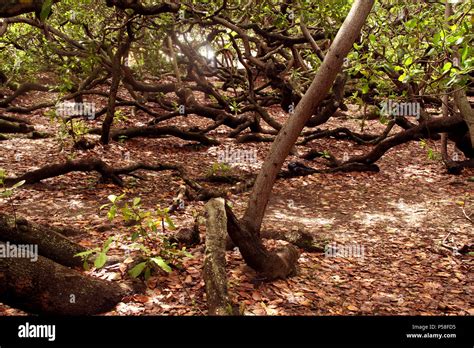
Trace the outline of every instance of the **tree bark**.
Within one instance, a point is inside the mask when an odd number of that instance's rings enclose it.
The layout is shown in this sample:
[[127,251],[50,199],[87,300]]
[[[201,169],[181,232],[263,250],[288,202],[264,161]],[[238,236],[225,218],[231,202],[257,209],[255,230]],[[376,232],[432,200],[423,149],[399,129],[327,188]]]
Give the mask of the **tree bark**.
[[461,114],[469,129],[470,139],[472,149],[474,149],[474,111],[471,107],[464,90],[458,90],[454,92],[454,99],[457,106]]
[[205,257],[203,271],[203,276],[206,286],[206,294],[209,311],[209,315],[227,315],[232,314],[232,307],[229,300],[227,289],[226,262],[225,250],[227,231],[227,219],[225,209],[225,201],[221,198],[216,198],[210,200],[206,205],[206,211],[208,216],[206,226],[206,242]]
[[[33,184],[41,181],[42,180],[66,174],[71,172],[78,171],[85,172],[96,171],[100,173],[104,179],[110,179],[117,185],[122,186],[123,184],[122,180],[118,177],[119,174],[115,173],[115,169],[111,167],[100,159],[86,158],[85,159],[73,160],[69,160],[63,163],[53,164],[47,165],[39,169],[28,172],[18,177],[5,179],[5,184],[11,185],[24,180],[26,184]],[[117,169],[119,172],[121,169]]]
[[17,244],[31,244],[38,245],[39,254],[44,256],[62,265],[70,267],[81,267],[83,263],[80,257],[73,257],[77,254],[86,250],[85,248],[71,241],[60,234],[60,229],[45,225],[30,222],[23,218],[17,218],[16,223],[14,217],[0,213],[0,240]]
[[208,146],[219,145],[218,141],[214,139],[206,137],[204,134],[196,132],[188,131],[184,131],[176,127],[172,126],[168,126],[164,127],[135,127],[123,129],[118,129],[111,131],[110,137],[115,140],[119,140],[123,137],[126,137],[128,139],[135,137],[161,137],[169,135],[174,136],[180,138],[184,140],[195,141],[199,142],[204,145]]
[[8,121],[1,119],[0,120],[0,132],[3,133],[28,133],[34,131],[34,127],[28,125],[23,123],[17,123]]
[[123,42],[123,38],[125,30],[122,26],[118,34],[118,42],[120,42],[120,45],[112,59],[112,65],[111,69],[112,77],[111,86],[109,92],[109,97],[108,102],[107,113],[106,117],[103,122],[102,126],[101,143],[105,145],[109,144],[110,138],[110,130],[115,116],[116,100],[119,87],[122,80],[122,72],[121,70],[122,58],[128,50],[130,46],[130,40]]
[[226,205],[227,223],[228,232],[235,245],[237,245],[246,263],[267,280],[283,279],[296,273],[296,264],[299,257],[299,252],[294,246],[290,244],[283,248],[279,249],[274,252],[268,251],[263,244],[260,235],[248,229],[246,225],[240,224],[238,220],[228,205]]
[[75,270],[70,269],[40,255],[35,263],[25,258],[0,258],[0,301],[10,306],[24,310],[30,313],[50,315],[92,315],[109,311],[126,295],[126,291],[117,284],[86,276]]
[[453,117],[443,118],[435,118],[410,129],[401,132],[381,142],[371,150],[368,154],[360,156],[355,156],[349,159],[348,163],[358,162],[364,164],[373,164],[378,160],[390,149],[395,146],[414,140],[427,137],[427,135],[441,132],[445,132],[449,133],[466,128],[465,122],[458,115]]

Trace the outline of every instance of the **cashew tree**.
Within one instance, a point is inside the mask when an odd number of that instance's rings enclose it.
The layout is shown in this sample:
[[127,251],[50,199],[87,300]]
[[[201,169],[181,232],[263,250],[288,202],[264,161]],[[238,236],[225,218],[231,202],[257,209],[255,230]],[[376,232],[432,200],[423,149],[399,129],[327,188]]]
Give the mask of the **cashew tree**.
[[268,251],[263,245],[259,233],[270,195],[278,173],[306,123],[311,117],[318,106],[328,93],[342,67],[345,58],[353,46],[374,4],[374,0],[357,0],[353,4],[351,9],[335,38],[320,67],[312,83],[292,114],[279,132],[261,169],[252,190],[244,217],[240,224],[229,208],[228,230],[231,237],[237,245],[247,263],[254,269],[268,278],[283,278],[294,273],[298,254],[295,248],[291,245],[275,252]]

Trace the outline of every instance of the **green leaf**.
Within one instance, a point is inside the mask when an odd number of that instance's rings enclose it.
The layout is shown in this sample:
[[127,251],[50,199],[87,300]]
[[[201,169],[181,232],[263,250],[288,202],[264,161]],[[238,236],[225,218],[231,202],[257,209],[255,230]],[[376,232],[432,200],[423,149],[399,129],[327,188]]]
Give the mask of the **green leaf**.
[[414,18],[410,20],[405,23],[405,25],[406,27],[411,29],[415,27],[417,24],[418,20],[415,18]]
[[409,77],[405,71],[398,79],[400,81],[404,83],[408,82],[409,78]]
[[5,198],[6,198],[10,197],[13,193],[14,192],[10,189],[6,189],[5,191],[1,193],[1,196]]
[[397,65],[393,68],[396,72],[400,71],[402,71],[405,69],[402,67]]
[[133,202],[133,206],[135,207],[139,205],[141,202],[141,198],[139,197],[135,197],[137,198],[134,198]]
[[465,45],[461,55],[462,61],[465,61],[468,56],[469,50],[469,46],[467,45]]
[[116,206],[112,206],[109,211],[107,215],[109,220],[111,221],[115,218],[116,214],[117,211]]
[[51,12],[51,11],[53,0],[45,0],[42,7],[40,14],[40,19],[43,23],[45,21]]
[[146,262],[143,262],[138,264],[129,271],[129,275],[134,278],[137,278],[143,271],[146,268],[147,264]]
[[364,84],[361,89],[361,90],[363,94],[367,94],[369,91],[369,86],[368,84]]
[[105,204],[101,206],[100,206],[99,210],[102,210],[107,207],[111,205],[109,204]]
[[405,67],[406,66],[410,66],[413,62],[413,58],[412,57],[408,57],[404,62]]
[[98,250],[91,249],[93,250],[89,250],[75,254],[74,257],[79,257],[84,258],[88,256],[97,251]]
[[448,71],[451,69],[452,65],[452,63],[451,62],[447,62],[443,65],[442,70],[443,72]]
[[166,216],[165,218],[165,222],[166,222],[169,228],[169,229],[173,230],[177,229],[176,228],[173,222],[169,216]]
[[148,266],[145,270],[144,277],[145,280],[147,281],[151,276],[151,270]]
[[370,34],[369,37],[369,41],[372,43],[370,44],[375,44],[376,42],[376,36],[374,34]]
[[114,239],[113,237],[109,237],[105,243],[104,244],[102,251],[103,253],[107,253],[109,251],[111,244],[112,243]]
[[190,258],[194,258],[194,256],[186,250],[186,247],[183,247],[181,251],[184,256]]
[[102,252],[98,254],[94,262],[94,264],[95,268],[99,269],[103,267],[105,264],[107,260],[107,255],[103,252]]
[[172,271],[171,267],[160,257],[155,257],[150,259],[152,261],[160,267],[160,268],[169,273],[173,272]]
[[132,220],[132,219],[134,216],[135,215],[133,211],[129,208],[128,204],[127,204],[121,209],[124,220],[127,221]]

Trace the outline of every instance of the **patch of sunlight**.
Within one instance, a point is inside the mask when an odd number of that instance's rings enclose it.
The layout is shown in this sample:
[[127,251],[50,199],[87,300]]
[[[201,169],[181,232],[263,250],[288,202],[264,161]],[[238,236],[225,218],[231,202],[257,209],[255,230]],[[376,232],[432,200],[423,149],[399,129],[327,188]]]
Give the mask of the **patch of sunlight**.
[[292,221],[300,223],[306,225],[304,226],[315,225],[319,225],[321,226],[330,225],[334,223],[335,218],[311,218],[303,217],[300,215],[284,213],[278,212],[276,212],[273,214],[275,218],[283,220]]
[[83,202],[79,200],[72,199],[70,200],[69,201],[69,207],[72,209],[77,209],[85,207]]
[[427,214],[428,210],[426,207],[426,203],[408,203],[404,201],[401,197],[398,201],[392,202],[388,202],[388,205],[395,207],[398,211],[397,215],[401,215],[401,218],[408,224],[417,226],[421,225]]
[[366,225],[371,226],[381,222],[396,222],[397,218],[396,217],[384,214],[370,213],[368,213],[362,212],[360,218],[360,223]]

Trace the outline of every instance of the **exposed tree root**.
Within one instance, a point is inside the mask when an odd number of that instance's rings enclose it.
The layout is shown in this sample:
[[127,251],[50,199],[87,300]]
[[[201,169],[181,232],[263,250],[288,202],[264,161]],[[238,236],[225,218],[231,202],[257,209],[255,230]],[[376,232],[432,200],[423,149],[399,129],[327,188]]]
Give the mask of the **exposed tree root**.
[[0,132],[3,133],[28,133],[34,131],[34,127],[28,125],[24,123],[20,123],[12,122],[1,119],[0,120]]
[[[42,256],[38,256],[37,262],[33,262],[26,258],[0,258],[0,301],[9,305],[35,314],[58,315],[91,315],[110,311],[128,293],[117,284],[87,276],[78,271],[70,269]],[[8,244],[0,243],[4,248]]]
[[[219,143],[216,139],[209,138],[202,134],[197,132],[183,131],[176,127],[171,126],[167,127],[138,127],[123,129],[116,130],[112,130],[110,135],[112,139],[116,141],[122,139],[128,139],[136,137],[155,137],[174,136],[180,138],[184,140],[195,141],[199,142],[204,145],[209,146],[214,145],[218,145]],[[90,131],[91,134],[100,134],[101,130],[95,129]]]
[[261,237],[265,239],[271,239],[282,240],[290,243],[308,252],[315,252],[322,253],[325,251],[324,246],[320,246],[314,239],[314,238],[310,233],[298,230],[286,231],[277,231],[263,230],[261,233]]
[[112,167],[100,159],[96,159],[86,158],[87,159],[69,160],[63,163],[48,165],[36,170],[28,172],[18,177],[5,179],[6,185],[11,185],[24,180],[26,184],[32,184],[40,182],[42,180],[59,176],[74,172],[88,172],[95,171],[101,174],[104,180],[110,180],[119,186],[124,186],[123,180],[118,176],[123,175],[129,175],[133,172],[139,170],[159,171],[174,170],[184,174],[182,175],[189,181],[183,170],[180,166],[169,164],[161,164],[153,165],[142,163],[138,163],[123,167],[117,168]]
[[329,137],[333,137],[336,139],[349,139],[359,144],[376,144],[385,139],[388,135],[395,124],[393,120],[387,126],[383,133],[381,135],[363,134],[350,131],[348,128],[342,127],[337,128],[332,130],[317,130],[313,132],[305,133],[305,138],[298,145],[304,145],[313,140],[323,138]]
[[284,247],[274,251],[268,251],[264,246],[261,238],[259,234],[249,230],[245,225],[240,223],[230,208],[227,204],[225,206],[227,218],[227,229],[232,240],[239,249],[247,264],[261,275],[268,280],[283,279],[296,273],[296,267],[299,256],[299,252],[294,246],[290,244]]
[[34,223],[23,218],[16,219],[12,216],[0,213],[0,240],[20,244],[31,244],[38,245],[38,249],[40,254],[62,265],[70,267],[81,267],[83,263],[81,258],[73,256],[86,250],[86,249],[61,235],[62,229],[52,227],[48,225]]

